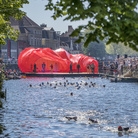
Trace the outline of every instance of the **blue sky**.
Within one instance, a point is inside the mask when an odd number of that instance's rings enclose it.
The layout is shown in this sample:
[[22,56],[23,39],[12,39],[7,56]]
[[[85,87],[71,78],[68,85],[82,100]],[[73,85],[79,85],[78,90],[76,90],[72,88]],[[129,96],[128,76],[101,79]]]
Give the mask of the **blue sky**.
[[[28,17],[30,18],[39,25],[43,23],[47,24],[48,27],[53,27],[55,31],[61,31],[61,33],[62,33],[68,30],[68,25],[72,25],[74,29],[80,25],[88,24],[87,23],[88,20],[82,21],[73,22],[67,21],[63,21],[63,18],[58,18],[57,20],[53,20],[53,18],[51,17],[53,13],[50,11],[45,11],[45,6],[47,2],[47,0],[28,0],[29,2],[29,4],[25,4],[23,8],[23,12],[24,11],[26,12]],[[136,11],[138,12],[138,8]],[[57,0],[53,0],[55,1]]]
[[45,0],[28,0],[29,2],[29,4],[25,4],[23,7],[23,12],[24,10],[27,14],[27,16],[39,25],[43,23],[47,24],[48,27],[53,27],[55,31],[61,31],[61,33],[67,31],[68,29],[68,25],[72,25],[73,27],[74,28],[75,28],[80,25],[85,24],[88,22],[86,21],[71,22],[69,21],[63,21],[63,18],[58,18],[57,20],[53,20],[51,16],[52,16],[53,13],[50,11],[45,11],[45,6],[47,1]]

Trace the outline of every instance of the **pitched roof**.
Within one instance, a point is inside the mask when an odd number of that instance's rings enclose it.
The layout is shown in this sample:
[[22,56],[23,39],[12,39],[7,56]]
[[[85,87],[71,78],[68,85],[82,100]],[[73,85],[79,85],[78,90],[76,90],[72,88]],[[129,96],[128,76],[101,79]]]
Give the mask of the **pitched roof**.
[[40,26],[29,18],[30,17],[25,16],[20,20],[15,20],[15,18],[11,17],[10,18],[11,26],[17,26],[30,27],[40,27]]

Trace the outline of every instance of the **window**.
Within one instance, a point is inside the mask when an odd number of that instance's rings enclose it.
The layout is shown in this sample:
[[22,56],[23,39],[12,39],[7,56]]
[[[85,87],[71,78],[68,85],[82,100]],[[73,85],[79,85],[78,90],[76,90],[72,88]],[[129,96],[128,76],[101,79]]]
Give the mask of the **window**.
[[36,37],[35,40],[35,44],[33,45],[36,45]]

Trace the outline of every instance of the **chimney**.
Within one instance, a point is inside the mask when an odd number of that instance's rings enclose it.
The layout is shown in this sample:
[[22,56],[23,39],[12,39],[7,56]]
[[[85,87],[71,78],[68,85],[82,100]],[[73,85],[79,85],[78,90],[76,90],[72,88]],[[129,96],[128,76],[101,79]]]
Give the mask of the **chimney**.
[[74,30],[70,24],[68,27],[68,32],[73,32]]
[[47,27],[47,25],[43,23],[44,24],[39,25],[43,28]]

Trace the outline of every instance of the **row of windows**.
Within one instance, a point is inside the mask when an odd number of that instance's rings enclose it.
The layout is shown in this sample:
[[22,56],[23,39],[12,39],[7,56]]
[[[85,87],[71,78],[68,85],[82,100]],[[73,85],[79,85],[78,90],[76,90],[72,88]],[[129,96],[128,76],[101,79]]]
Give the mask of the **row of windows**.
[[36,34],[42,34],[42,31],[38,30],[33,30],[33,33]]
[[34,31],[33,30],[34,34],[42,34],[42,31],[37,30],[39,31],[35,30]]
[[30,40],[30,45],[40,46],[41,44],[41,39],[37,38],[33,39],[32,37]]

